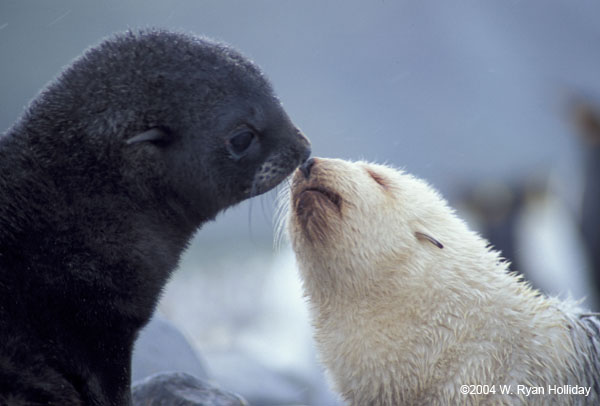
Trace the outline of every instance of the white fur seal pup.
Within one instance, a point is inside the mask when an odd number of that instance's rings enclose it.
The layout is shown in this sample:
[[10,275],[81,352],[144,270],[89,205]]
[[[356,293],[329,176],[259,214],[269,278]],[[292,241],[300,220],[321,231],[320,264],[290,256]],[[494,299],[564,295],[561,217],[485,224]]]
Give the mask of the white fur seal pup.
[[85,52],[36,98],[20,120],[0,138],[0,405],[99,405],[121,406],[130,404],[130,362],[133,343],[140,328],[148,321],[164,286],[192,235],[205,223],[230,206],[272,189],[310,156],[310,144],[290,120],[261,69],[230,47],[197,37],[158,30],[147,30],[116,35]]
[[580,314],[570,305],[541,295],[507,270],[507,264],[456,216],[439,194],[424,182],[390,167],[368,163],[316,158],[308,161],[296,171],[292,183],[288,228],[309,303],[318,350],[336,391],[352,406],[435,405],[565,405],[600,404],[599,322],[595,316]]

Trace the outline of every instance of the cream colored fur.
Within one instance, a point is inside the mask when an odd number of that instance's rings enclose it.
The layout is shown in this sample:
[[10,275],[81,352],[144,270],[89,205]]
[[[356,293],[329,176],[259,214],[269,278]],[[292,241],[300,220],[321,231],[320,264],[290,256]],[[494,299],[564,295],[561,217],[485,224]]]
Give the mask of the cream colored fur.
[[[526,395],[517,393],[517,386],[544,387],[551,385],[593,386],[594,375],[590,378],[589,365],[598,355],[583,354],[590,348],[589,339],[573,306],[541,295],[508,271],[498,253],[488,248],[488,243],[466,227],[439,194],[424,182],[410,175],[386,166],[369,163],[317,158],[308,180],[297,170],[292,185],[288,229],[308,299],[319,353],[336,391],[351,405],[551,405],[599,404],[599,394],[592,389],[589,397],[574,395]],[[303,188],[316,184],[340,195],[339,213],[333,205],[315,206],[314,224],[310,213],[304,226],[297,216],[297,200]],[[459,392],[461,385],[495,385],[496,395],[464,395]],[[427,234],[443,244],[443,250],[424,239],[415,237],[416,232]],[[499,385],[511,385],[512,395],[499,395]],[[326,239],[316,239],[315,228],[326,231]],[[319,223],[318,210],[326,213],[326,225]]]

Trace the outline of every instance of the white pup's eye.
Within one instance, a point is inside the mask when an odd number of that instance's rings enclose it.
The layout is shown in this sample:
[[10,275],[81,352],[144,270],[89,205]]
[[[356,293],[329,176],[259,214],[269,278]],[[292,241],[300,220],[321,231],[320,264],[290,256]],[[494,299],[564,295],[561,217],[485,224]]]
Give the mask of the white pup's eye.
[[373,180],[377,183],[383,187],[387,189],[388,187],[388,185],[385,178],[379,174],[375,172],[370,169],[367,169],[367,171]]
[[443,244],[439,242],[439,241],[427,234],[420,232],[415,232],[415,235],[417,239],[422,240],[429,242],[439,248],[442,249],[444,248]]

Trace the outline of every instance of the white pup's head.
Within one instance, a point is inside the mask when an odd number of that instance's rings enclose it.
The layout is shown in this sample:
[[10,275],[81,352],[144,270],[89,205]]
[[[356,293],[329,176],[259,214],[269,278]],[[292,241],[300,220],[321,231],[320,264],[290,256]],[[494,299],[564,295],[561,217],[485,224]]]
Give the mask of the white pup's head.
[[[352,162],[336,159],[314,158],[295,172],[292,183],[289,229],[292,243],[301,263],[321,270],[323,279],[329,277],[338,282],[364,285],[366,280],[378,279],[381,275],[363,273],[373,273],[383,269],[404,269],[401,264],[411,262],[411,269],[419,263],[426,267],[431,263],[443,260],[445,250],[452,249],[452,240],[467,232],[465,225],[453,215],[443,198],[426,183],[410,175],[387,166],[360,161]],[[332,275],[327,275],[328,263],[332,268]]]

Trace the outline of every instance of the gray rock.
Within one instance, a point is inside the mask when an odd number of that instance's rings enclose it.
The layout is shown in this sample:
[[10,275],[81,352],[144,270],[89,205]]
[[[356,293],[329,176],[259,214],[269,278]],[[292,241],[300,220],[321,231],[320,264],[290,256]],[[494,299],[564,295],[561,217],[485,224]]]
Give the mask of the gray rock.
[[164,373],[151,376],[133,385],[132,393],[133,406],[248,406],[248,404],[243,398],[236,394],[223,390],[218,387],[196,378],[191,375],[183,373]]

